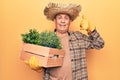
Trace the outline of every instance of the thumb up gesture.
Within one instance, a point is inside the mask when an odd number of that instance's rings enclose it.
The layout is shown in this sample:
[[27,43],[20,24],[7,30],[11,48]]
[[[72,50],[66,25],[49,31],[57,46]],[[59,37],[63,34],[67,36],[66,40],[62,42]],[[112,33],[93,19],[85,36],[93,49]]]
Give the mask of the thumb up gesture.
[[82,14],[82,19],[80,23],[80,30],[84,30],[92,32],[95,28],[95,26],[94,25],[89,22],[91,21],[88,21],[86,17],[83,15]]

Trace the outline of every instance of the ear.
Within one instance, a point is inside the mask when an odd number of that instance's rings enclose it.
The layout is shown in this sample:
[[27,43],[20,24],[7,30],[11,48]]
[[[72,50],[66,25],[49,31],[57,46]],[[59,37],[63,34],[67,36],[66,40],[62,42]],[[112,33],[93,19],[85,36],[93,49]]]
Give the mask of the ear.
[[55,17],[53,21],[56,22],[56,21]]
[[70,18],[70,25],[72,21]]
[[55,29],[57,25],[56,23],[56,19],[52,20],[54,21]]

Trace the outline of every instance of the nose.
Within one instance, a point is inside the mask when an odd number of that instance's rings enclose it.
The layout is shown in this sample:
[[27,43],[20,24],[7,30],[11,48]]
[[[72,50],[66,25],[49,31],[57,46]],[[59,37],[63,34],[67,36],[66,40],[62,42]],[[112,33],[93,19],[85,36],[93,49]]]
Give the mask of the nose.
[[61,19],[61,23],[65,23],[65,19]]

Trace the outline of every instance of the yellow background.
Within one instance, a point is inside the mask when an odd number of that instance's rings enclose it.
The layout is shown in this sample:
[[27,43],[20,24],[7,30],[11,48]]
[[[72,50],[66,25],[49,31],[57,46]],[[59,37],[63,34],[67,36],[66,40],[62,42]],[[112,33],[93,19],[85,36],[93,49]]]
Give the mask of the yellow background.
[[[54,24],[52,21],[48,21],[44,15],[43,12],[44,7],[51,1],[56,2],[72,3],[81,4],[82,6],[82,12],[80,13],[84,13],[91,22],[96,25],[97,29],[105,41],[105,46],[103,49],[99,50],[89,50],[87,56],[87,60],[88,70],[89,80],[120,80],[120,30],[120,4],[119,6],[120,0],[0,0],[0,80],[41,80],[41,73],[38,73],[32,70],[19,59],[19,56],[22,44],[21,35],[20,37],[21,34],[26,32],[31,28],[35,28],[41,31],[48,29],[46,30],[51,30],[54,28]],[[71,27],[71,30],[79,30],[80,16],[72,23]]]

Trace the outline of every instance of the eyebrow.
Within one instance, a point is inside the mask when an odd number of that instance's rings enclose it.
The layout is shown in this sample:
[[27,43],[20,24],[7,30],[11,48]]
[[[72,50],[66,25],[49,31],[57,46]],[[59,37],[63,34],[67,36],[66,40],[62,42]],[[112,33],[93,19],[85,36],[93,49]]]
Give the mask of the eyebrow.
[[[59,14],[63,14],[65,13],[59,13],[58,15],[57,13],[54,17],[55,20],[57,16],[61,16]],[[68,14],[66,14],[66,15],[71,19],[71,16]]]

